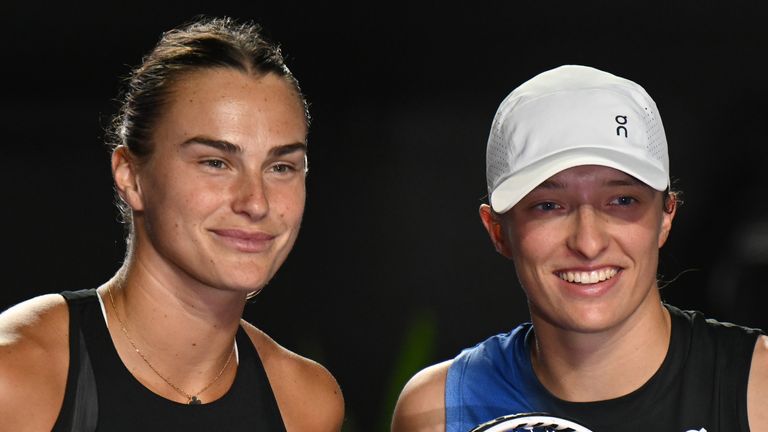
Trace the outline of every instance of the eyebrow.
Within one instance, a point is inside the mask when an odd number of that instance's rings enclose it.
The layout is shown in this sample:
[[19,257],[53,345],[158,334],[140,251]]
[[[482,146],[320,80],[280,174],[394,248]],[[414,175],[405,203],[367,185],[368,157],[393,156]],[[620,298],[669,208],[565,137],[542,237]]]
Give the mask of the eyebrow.
[[183,147],[187,147],[196,144],[202,145],[214,148],[230,154],[239,154],[243,153],[242,147],[224,140],[217,140],[199,136],[195,136],[184,141],[181,145]]
[[[238,145],[225,140],[219,140],[198,136],[187,139],[180,146],[185,147],[197,144],[211,147],[229,154],[242,154],[244,151],[242,147]],[[272,157],[277,157],[282,156],[299,151],[307,152],[307,144],[300,142],[295,143],[271,147],[267,154]]]
[[279,156],[283,156],[292,153],[300,151],[306,153],[307,151],[307,145],[304,143],[298,142],[296,143],[283,145],[274,147],[269,150],[269,155],[274,157]]
[[[633,186],[644,185],[644,183],[637,179],[633,177],[628,175],[627,178],[619,179],[610,179],[603,182],[602,186]],[[565,189],[568,184],[550,179],[547,179],[536,187],[535,189],[541,189],[554,190]]]
[[629,178],[623,179],[619,179],[609,180],[604,183],[604,185],[609,186],[631,186],[644,185],[646,184],[637,179],[631,176],[627,177]]
[[544,181],[533,189],[538,189],[563,189],[567,186],[564,183],[555,181],[550,179]]

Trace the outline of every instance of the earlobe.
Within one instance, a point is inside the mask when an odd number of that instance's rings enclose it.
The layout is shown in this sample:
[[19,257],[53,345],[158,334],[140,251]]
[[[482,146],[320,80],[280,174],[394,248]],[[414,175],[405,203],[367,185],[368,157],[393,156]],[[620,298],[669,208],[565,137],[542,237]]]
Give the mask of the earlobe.
[[497,214],[486,204],[482,204],[479,209],[480,218],[497,252],[506,257],[511,259],[511,254],[507,245],[502,225]]
[[138,184],[136,172],[136,166],[127,147],[123,146],[119,146],[112,152],[111,162],[112,172],[116,188],[120,198],[134,210],[138,211],[143,210],[143,202],[140,188]]

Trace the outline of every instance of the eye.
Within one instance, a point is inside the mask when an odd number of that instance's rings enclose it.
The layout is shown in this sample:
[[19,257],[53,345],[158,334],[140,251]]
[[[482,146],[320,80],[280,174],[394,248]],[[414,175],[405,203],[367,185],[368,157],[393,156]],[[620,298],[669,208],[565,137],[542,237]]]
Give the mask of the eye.
[[279,174],[286,174],[291,173],[295,171],[295,169],[292,165],[284,163],[277,163],[270,166],[270,171]]
[[554,202],[542,202],[535,205],[533,209],[540,210],[546,212],[557,210],[562,208],[563,207]]
[[611,201],[610,204],[612,205],[625,206],[629,206],[637,202],[637,201],[638,200],[633,197],[629,196],[619,196]]
[[226,168],[226,164],[223,160],[217,159],[209,159],[201,161],[201,164],[205,167],[214,169],[218,170]]

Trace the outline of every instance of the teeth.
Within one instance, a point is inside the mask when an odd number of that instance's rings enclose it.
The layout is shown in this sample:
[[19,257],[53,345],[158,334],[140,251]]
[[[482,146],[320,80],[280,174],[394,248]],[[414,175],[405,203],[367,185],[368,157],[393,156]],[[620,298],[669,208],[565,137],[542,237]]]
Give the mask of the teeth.
[[592,284],[610,279],[618,273],[618,269],[613,268],[603,269],[586,272],[562,272],[557,274],[560,278],[569,282],[585,284]]

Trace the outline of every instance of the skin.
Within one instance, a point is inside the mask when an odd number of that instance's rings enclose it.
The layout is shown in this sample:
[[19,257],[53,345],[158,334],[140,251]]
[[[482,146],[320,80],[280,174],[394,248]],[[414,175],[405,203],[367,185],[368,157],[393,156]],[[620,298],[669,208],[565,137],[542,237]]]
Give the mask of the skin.
[[747,407],[750,430],[755,432],[760,431],[768,431],[768,413],[765,408],[768,404],[768,336],[761,336],[756,344],[750,371],[747,395],[748,399],[748,403]]
[[[513,262],[527,297],[536,340],[530,356],[537,376],[548,390],[561,399],[578,402],[612,399],[629,393],[639,388],[655,373],[666,355],[670,336],[670,316],[661,303],[655,278],[659,251],[667,239],[675,213],[674,202],[669,213],[662,210],[662,194],[620,171],[602,166],[579,166],[560,172],[532,191],[509,211],[499,216],[484,204],[480,209],[481,219],[497,251]],[[423,369],[406,384],[397,403],[392,425],[392,431],[445,431],[445,379],[451,360]],[[766,363],[768,345],[764,336],[757,345],[749,384],[748,407],[752,430],[766,430],[766,416],[762,408],[768,401]],[[596,283],[583,284],[565,281],[561,276],[601,270],[616,275]]]
[[[138,381],[162,397],[179,402],[187,401],[153,372],[135,352],[120,327],[121,319],[136,345],[171,382],[193,394],[213,380],[232,353],[232,342],[239,325],[245,328],[262,360],[288,431],[339,431],[343,418],[343,399],[337,383],[325,368],[280,346],[266,334],[241,319],[247,293],[263,288],[284,261],[297,238],[304,207],[305,187],[306,124],[302,105],[292,86],[276,75],[253,75],[222,68],[191,73],[175,84],[171,100],[153,132],[154,153],[146,160],[138,160],[125,148],[117,148],[112,157],[112,170],[118,192],[133,211],[134,233],[126,263],[113,278],[97,290],[106,304],[110,334],[122,361]],[[68,313],[63,297],[49,294],[20,304],[0,315],[0,423],[19,431],[51,430],[63,401],[68,363]],[[221,398],[233,383],[237,367],[235,361],[229,363],[218,380],[198,396],[205,403]],[[113,294],[114,306],[107,290]]]

